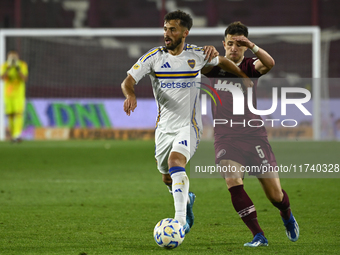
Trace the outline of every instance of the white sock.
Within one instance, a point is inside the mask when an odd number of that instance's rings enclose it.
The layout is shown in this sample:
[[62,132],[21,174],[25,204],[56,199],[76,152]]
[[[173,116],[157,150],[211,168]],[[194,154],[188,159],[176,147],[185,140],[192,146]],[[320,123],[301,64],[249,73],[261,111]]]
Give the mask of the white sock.
[[175,219],[179,221],[183,226],[186,224],[186,212],[188,196],[189,188],[189,180],[185,172],[177,172],[171,175],[172,181],[172,188],[174,200],[175,210]]
[[[172,188],[172,184],[170,185],[166,184],[166,185],[168,189],[170,194],[173,195]],[[190,198],[188,194],[187,203],[188,205],[190,202]]]

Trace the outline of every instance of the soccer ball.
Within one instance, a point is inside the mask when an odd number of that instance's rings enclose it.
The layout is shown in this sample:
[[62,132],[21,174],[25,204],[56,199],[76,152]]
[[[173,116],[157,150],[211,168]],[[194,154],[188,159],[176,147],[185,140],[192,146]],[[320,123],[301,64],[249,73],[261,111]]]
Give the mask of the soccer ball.
[[177,220],[170,218],[166,218],[161,220],[155,225],[154,232],[153,231],[154,238],[158,246],[166,248],[171,249],[178,247],[183,241],[185,236],[185,233],[183,228]]

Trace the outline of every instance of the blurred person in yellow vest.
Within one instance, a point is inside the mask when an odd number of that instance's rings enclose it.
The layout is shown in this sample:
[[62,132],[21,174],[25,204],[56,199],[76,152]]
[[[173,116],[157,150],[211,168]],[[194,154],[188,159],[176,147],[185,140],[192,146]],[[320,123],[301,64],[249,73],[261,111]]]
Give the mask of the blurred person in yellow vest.
[[25,97],[25,83],[27,79],[28,75],[28,68],[26,62],[19,59],[19,55],[17,51],[13,50],[8,52],[6,63],[2,64],[0,72],[1,78],[4,82],[5,107],[5,111],[8,121],[8,128],[11,138],[12,142],[21,142],[21,134],[23,129],[24,123]]

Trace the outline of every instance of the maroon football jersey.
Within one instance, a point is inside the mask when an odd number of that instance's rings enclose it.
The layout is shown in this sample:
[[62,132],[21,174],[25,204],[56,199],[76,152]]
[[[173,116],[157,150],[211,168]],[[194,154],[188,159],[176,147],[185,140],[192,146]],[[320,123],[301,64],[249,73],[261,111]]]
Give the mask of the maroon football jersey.
[[[212,113],[214,119],[219,119],[228,121],[227,124],[215,124],[214,132],[215,134],[215,140],[222,136],[238,137],[243,136],[267,136],[267,133],[262,121],[255,121],[257,120],[262,120],[261,116],[251,113],[248,107],[246,89],[242,84],[242,88],[240,85],[242,80],[234,75],[226,72],[218,66],[216,66],[208,73],[204,75],[211,78],[211,81],[218,93],[222,102],[222,106],[218,101],[216,106],[212,101]],[[233,98],[231,92],[220,90],[214,86],[218,83],[222,83],[231,84],[238,87],[243,92],[244,98],[244,115],[233,115]],[[254,83],[253,90],[253,105],[256,110],[257,108],[257,99],[256,95],[257,85],[257,80],[261,75],[255,68],[254,62],[258,59],[256,58],[244,58],[240,64],[239,67],[247,76],[251,78]]]

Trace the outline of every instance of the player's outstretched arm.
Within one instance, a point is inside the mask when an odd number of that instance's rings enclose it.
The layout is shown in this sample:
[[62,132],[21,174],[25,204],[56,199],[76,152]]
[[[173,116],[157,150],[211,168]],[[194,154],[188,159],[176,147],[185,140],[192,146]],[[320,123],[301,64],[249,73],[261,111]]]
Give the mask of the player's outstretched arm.
[[242,78],[243,83],[247,88],[249,87],[253,87],[253,83],[249,77],[237,66],[236,67],[235,63],[229,60],[225,57],[219,56],[219,62],[218,66],[224,70],[237,76],[238,77]]
[[245,46],[253,52],[259,60],[255,64],[255,69],[262,74],[264,74],[268,72],[274,67],[275,63],[274,59],[273,59],[269,53],[264,50],[265,49],[260,48],[248,39],[247,37],[243,36],[236,36],[232,38],[234,40],[238,43],[243,46]]
[[124,102],[124,110],[129,117],[131,113],[131,111],[134,112],[134,110],[137,106],[137,102],[136,97],[134,90],[134,86],[136,83],[133,77],[129,74],[122,83],[121,85],[122,91],[126,99]]

